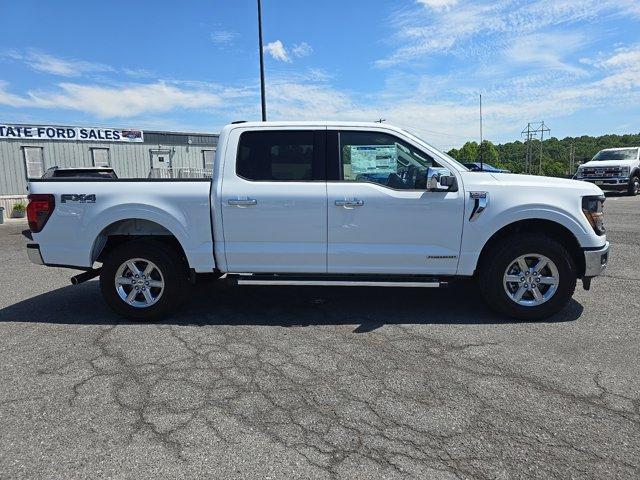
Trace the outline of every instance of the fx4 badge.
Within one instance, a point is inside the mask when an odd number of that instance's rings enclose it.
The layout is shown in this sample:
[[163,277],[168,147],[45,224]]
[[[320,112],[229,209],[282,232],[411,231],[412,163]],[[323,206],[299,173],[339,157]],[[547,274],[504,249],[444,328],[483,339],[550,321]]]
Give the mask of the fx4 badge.
[[75,202],[84,203],[95,203],[96,199],[96,194],[61,194],[61,203]]

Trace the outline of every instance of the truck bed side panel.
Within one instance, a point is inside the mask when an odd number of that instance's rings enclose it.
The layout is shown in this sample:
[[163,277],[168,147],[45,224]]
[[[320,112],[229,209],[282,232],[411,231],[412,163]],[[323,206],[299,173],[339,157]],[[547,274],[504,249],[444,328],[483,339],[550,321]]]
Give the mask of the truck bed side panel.
[[[149,181],[36,181],[29,184],[30,193],[54,194],[56,204],[53,214],[42,231],[33,235],[35,241],[39,243],[44,262],[50,264],[88,267],[92,266],[92,253],[96,240],[104,229],[121,220],[140,219],[154,222],[168,230],[177,238],[186,254],[190,267],[199,272],[206,272],[215,269],[209,199],[210,181],[169,181],[165,182]],[[95,195],[95,202],[88,202],[64,196],[74,194]]]

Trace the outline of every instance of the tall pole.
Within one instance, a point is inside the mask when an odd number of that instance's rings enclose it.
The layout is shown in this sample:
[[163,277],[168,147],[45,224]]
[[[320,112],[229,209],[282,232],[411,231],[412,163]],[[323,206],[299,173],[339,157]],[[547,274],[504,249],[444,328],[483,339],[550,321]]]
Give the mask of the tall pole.
[[542,125],[540,141],[540,150],[539,169],[539,175],[543,174],[542,173],[542,157],[543,149],[544,129],[544,123],[543,121]]
[[261,0],[257,0],[258,12],[258,20],[259,42],[260,70],[261,96],[261,101],[262,121],[267,121],[266,109],[265,86],[264,66],[263,43],[262,25],[261,4]]
[[543,149],[544,133],[546,132],[550,134],[550,130],[544,122],[543,120],[535,131],[540,133],[540,149],[539,170],[539,175],[543,174],[542,173],[542,161]]
[[483,140],[482,109],[482,96],[480,92],[479,96],[479,100],[480,122],[480,148],[479,146],[480,154],[480,170],[483,171],[483,153],[482,146]]
[[530,173],[530,168],[532,153],[531,143],[532,137],[531,123],[528,122],[526,129],[521,132],[522,136],[526,134],[525,147],[526,145],[525,154],[524,173]]

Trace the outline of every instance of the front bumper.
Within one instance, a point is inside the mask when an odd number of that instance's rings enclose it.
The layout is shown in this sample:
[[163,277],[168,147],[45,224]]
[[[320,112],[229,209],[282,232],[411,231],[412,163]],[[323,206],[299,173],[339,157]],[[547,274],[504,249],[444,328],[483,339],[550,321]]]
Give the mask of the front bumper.
[[584,277],[591,278],[599,275],[607,268],[609,257],[610,243],[606,242],[604,246],[596,250],[584,250],[585,262],[585,270]]
[[33,263],[39,265],[45,265],[41,254],[39,245],[36,243],[27,243],[27,252],[29,260]]
[[629,177],[603,177],[599,178],[589,177],[580,178],[574,177],[574,179],[591,183],[605,189],[625,189],[628,187],[630,179]]

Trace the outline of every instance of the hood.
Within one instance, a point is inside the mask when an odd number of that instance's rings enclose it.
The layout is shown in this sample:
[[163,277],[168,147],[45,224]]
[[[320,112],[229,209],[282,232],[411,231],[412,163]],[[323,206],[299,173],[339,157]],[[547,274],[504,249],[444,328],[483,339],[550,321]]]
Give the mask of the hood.
[[596,161],[592,160],[584,163],[579,166],[580,167],[594,168],[601,167],[614,167],[627,166],[632,167],[638,164],[638,160],[610,160]]
[[528,175],[504,173],[492,175],[497,184],[508,186],[533,187],[541,189],[555,188],[567,190],[573,190],[582,195],[603,195],[602,189],[588,182],[562,178]]

